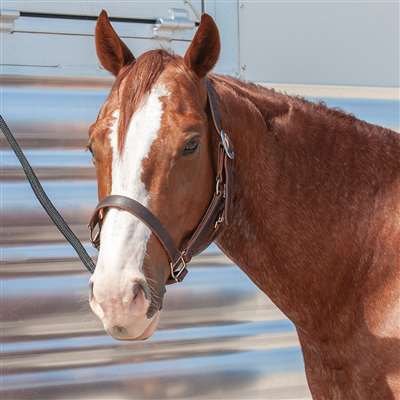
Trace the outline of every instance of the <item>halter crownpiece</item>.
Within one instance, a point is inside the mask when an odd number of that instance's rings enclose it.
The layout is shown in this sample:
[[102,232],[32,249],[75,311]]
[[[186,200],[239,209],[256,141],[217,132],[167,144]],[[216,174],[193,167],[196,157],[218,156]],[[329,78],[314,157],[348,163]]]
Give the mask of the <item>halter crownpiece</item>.
[[[216,92],[209,79],[207,79],[208,104],[210,109],[212,124],[218,134],[219,139],[215,191],[210,203],[206,211],[195,230],[186,242],[184,250],[179,250],[171,236],[155,215],[147,208],[135,200],[126,196],[116,195],[107,196],[98,203],[90,220],[89,225],[91,242],[98,249],[100,245],[100,232],[105,213],[108,208],[117,208],[128,212],[135,216],[149,228],[158,240],[167,254],[170,265],[170,275],[166,284],[181,282],[188,272],[187,265],[193,257],[198,254],[211,244],[220,232],[222,227],[229,225],[232,193],[232,178],[234,153],[232,144],[226,132],[222,130],[220,114],[217,105]],[[97,225],[99,230],[94,232]]]

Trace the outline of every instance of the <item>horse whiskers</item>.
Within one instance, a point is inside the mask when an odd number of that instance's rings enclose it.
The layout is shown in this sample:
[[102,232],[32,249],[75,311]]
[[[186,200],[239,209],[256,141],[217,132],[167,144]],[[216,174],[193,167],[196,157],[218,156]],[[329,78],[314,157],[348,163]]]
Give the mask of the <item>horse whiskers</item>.
[[146,276],[146,281],[150,294],[150,304],[146,315],[149,319],[154,316],[154,314],[162,308],[163,297],[165,292],[165,287],[158,281],[152,277]]
[[157,284],[160,282],[157,282],[154,278],[150,277],[146,277],[146,281]]
[[151,287],[150,288],[151,301],[153,301],[153,300],[158,302],[162,300],[163,296],[155,289]]

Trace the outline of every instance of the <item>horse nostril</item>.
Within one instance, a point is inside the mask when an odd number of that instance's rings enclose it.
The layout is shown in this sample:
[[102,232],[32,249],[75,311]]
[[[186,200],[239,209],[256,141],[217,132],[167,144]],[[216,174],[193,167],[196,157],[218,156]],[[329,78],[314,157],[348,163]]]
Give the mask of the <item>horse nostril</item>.
[[138,297],[140,293],[143,289],[142,285],[141,283],[135,282],[132,289],[133,295],[132,299],[133,301]]
[[123,336],[127,334],[127,329],[121,326],[113,326],[111,330],[111,334],[114,336]]
[[139,296],[142,291],[143,293],[145,298],[148,299],[148,292],[146,289],[146,282],[143,280],[138,280],[140,281],[135,281],[133,284],[132,292],[133,294],[132,301],[133,301]]

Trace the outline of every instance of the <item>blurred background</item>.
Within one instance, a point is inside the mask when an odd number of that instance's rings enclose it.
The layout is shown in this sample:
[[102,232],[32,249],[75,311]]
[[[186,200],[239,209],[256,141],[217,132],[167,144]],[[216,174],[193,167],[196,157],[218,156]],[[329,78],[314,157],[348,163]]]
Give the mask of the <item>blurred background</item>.
[[[115,28],[136,56],[151,48],[162,47],[183,54],[195,32],[201,13],[205,11],[214,17],[219,27],[222,41],[222,55],[215,71],[255,82],[343,109],[373,123],[399,130],[399,1],[262,0],[258,1],[221,0],[131,1],[22,1],[2,0],[0,4],[0,42],[1,48],[0,111],[24,149],[49,195],[94,257],[96,252],[88,245],[87,221],[96,201],[96,183],[90,155],[84,152],[88,126],[95,118],[113,80],[97,63],[93,35],[96,18],[102,8],[109,12]],[[1,399],[310,399],[296,333],[291,323],[214,245],[193,261],[185,283],[169,287],[159,330],[149,341],[136,343],[118,342],[105,335],[100,323],[89,310],[87,299],[88,274],[69,246],[51,223],[33,195],[13,154],[0,135],[1,187],[0,197],[1,293]]]

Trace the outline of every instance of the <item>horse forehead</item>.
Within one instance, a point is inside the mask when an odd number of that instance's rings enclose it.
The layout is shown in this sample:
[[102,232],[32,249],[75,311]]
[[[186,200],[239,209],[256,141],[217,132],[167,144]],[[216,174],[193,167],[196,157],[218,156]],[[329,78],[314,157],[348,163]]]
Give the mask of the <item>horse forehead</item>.
[[173,82],[167,81],[166,86],[169,94],[167,99],[163,100],[163,119],[161,127],[160,136],[170,139],[174,142],[175,137],[179,139],[179,132],[193,132],[203,130],[207,117],[205,108],[207,101],[206,92],[204,93],[194,85],[190,85],[185,79],[181,78],[181,83],[177,80]]
[[125,134],[126,136],[127,145],[134,143],[139,144],[150,137],[156,138],[154,137],[159,132],[161,125],[161,121],[164,109],[162,98],[169,98],[170,92],[163,83],[158,83],[152,87],[149,93],[144,96],[138,107],[133,113],[127,126]]
[[144,168],[143,161],[150,158],[151,149],[153,144],[158,139],[161,128],[163,113],[164,112],[163,99],[169,96],[169,92],[164,84],[160,83],[154,85],[148,94],[144,96],[138,107],[131,116],[126,129],[123,147],[119,150],[118,142],[121,137],[118,131],[121,114],[119,109],[115,110],[112,115],[114,120],[110,129],[109,140],[112,153],[112,186],[113,190],[118,190],[117,186],[124,186],[124,190],[127,190],[126,185],[131,185],[136,186],[141,184],[141,179]]

